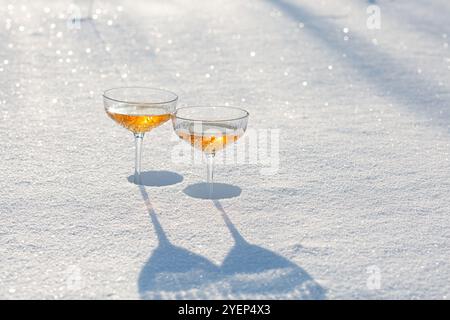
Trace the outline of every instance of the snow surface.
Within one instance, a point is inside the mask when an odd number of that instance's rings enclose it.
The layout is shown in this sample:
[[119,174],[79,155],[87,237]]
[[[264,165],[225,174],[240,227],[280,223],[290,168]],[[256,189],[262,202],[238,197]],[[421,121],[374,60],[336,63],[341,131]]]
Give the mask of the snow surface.
[[[202,1],[93,1],[93,18],[81,21],[80,28],[68,29],[66,15],[70,1],[35,1],[21,2],[0,0],[0,298],[125,298],[330,298],[450,298],[450,160],[450,48],[450,4],[447,0],[385,1],[216,0]],[[104,89],[122,85],[142,85],[169,88],[180,95],[179,105],[199,104],[238,105],[250,111],[249,129],[280,129],[280,168],[276,175],[261,175],[261,164],[217,166],[216,181],[225,183],[238,197],[213,201],[191,197],[192,185],[205,179],[204,165],[171,161],[171,148],[179,144],[169,123],[145,136],[143,167],[150,180],[159,186],[139,187],[128,182],[134,164],[133,137],[104,114],[101,94]],[[375,2],[381,9],[381,30],[368,30],[366,8]],[[85,15],[90,1],[76,1]]]

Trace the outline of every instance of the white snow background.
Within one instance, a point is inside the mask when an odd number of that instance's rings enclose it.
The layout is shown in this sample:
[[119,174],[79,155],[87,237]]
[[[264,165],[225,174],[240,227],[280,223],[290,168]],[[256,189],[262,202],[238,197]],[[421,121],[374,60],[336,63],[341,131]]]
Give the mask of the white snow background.
[[[100,298],[122,299],[245,298],[327,299],[346,298],[427,298],[448,299],[450,287],[450,158],[450,48],[449,0],[316,1],[284,0],[134,1],[93,1],[91,18],[82,19],[78,28],[67,24],[71,1],[0,1],[0,299],[45,298],[53,299]],[[214,201],[191,198],[184,189],[206,178],[204,166],[172,162],[171,151],[178,142],[169,123],[146,135],[143,148],[143,171],[164,170],[158,177],[166,186],[139,187],[126,181],[134,166],[133,136],[106,116],[101,95],[104,89],[122,85],[138,85],[167,88],[179,94],[179,106],[192,104],[237,105],[250,111],[249,129],[280,129],[280,167],[276,175],[261,175],[261,165],[217,165],[215,180],[242,189],[239,197]],[[375,4],[381,9],[381,29],[367,29],[367,6]],[[85,14],[91,1],[75,1]]]

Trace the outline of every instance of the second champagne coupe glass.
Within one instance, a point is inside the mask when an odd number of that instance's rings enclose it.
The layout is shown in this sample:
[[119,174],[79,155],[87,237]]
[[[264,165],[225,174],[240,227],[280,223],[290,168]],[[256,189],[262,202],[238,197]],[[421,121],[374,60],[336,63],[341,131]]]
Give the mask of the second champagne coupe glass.
[[141,169],[141,165],[142,143],[145,133],[161,125],[170,119],[175,109],[178,98],[177,95],[169,91],[154,88],[138,87],[123,87],[106,90],[103,95],[103,99],[106,113],[116,122],[132,132],[135,138],[135,165],[134,184],[141,184],[141,179],[140,175]]
[[207,159],[207,180],[209,196],[212,197],[213,189],[213,171],[214,157],[216,153],[226,147],[226,146],[235,142],[243,135],[247,127],[249,113],[243,109],[232,107],[215,106],[211,107],[196,106],[194,107],[185,107],[177,109],[172,118],[175,133],[182,139],[187,142],[193,147],[203,151]]

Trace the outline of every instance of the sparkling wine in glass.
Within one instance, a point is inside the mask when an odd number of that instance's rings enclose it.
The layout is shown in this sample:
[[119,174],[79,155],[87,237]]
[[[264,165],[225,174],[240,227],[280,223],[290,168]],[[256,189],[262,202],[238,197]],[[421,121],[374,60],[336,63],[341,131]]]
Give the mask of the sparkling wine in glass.
[[103,98],[106,114],[116,122],[133,133],[135,138],[135,163],[134,184],[141,184],[141,176],[140,178],[141,166],[142,144],[145,133],[163,124],[170,119],[175,110],[178,97],[172,92],[160,89],[141,87],[123,87],[106,90],[103,95]]
[[247,127],[249,113],[243,109],[232,107],[213,106],[215,107],[185,107],[177,109],[172,118],[174,130],[178,137],[190,144],[195,148],[202,151],[206,155],[207,161],[207,180],[209,196],[212,197],[213,189],[214,156],[219,151],[231,144],[236,142],[244,133]]

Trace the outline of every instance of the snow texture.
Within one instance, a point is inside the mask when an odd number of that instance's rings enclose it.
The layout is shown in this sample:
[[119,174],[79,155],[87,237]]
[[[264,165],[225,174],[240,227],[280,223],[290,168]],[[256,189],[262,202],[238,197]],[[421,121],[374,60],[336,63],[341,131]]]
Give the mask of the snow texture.
[[[267,298],[272,299],[450,298],[450,158],[450,48],[449,0],[320,1],[281,0],[137,1],[94,1],[89,19],[89,0],[75,2],[84,18],[78,24],[67,19],[70,1],[0,1],[0,298],[97,299]],[[135,161],[132,135],[105,116],[101,94],[104,89],[126,85],[140,85],[167,88],[180,94],[179,105],[238,105],[250,111],[249,130],[280,129],[279,171],[271,175],[260,174],[263,164],[217,165],[215,179],[222,183],[224,199],[206,200],[195,197],[195,184],[205,180],[205,165],[172,161],[171,151],[179,142],[168,123],[145,136],[143,163],[145,186],[140,187],[128,182]],[[381,9],[381,29],[367,28],[367,6],[375,4]]]

